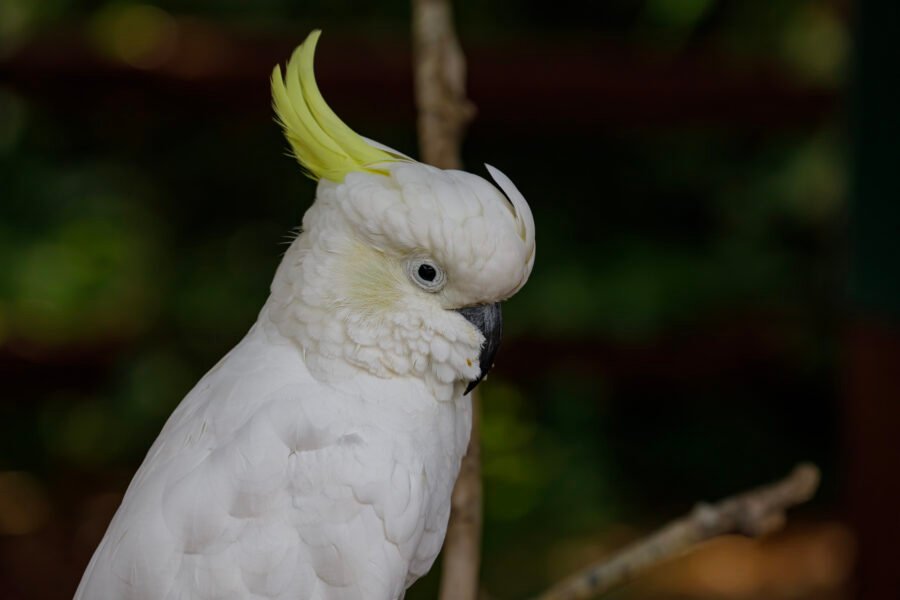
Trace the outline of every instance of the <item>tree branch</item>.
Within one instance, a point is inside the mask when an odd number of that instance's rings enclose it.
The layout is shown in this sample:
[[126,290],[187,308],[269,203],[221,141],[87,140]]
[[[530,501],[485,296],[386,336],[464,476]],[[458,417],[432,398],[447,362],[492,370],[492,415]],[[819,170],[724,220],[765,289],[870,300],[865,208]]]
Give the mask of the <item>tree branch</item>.
[[466,68],[465,59],[454,31],[451,6],[449,0],[412,0],[415,95],[418,114],[418,128],[421,159],[425,162],[444,169],[461,169],[460,147],[465,129],[476,110],[466,97],[465,88]]
[[[412,0],[412,24],[415,84],[420,154],[423,161],[444,169],[461,169],[460,147],[466,126],[476,111],[465,95],[465,59],[454,31],[450,0]],[[451,515],[443,550],[443,565],[440,600],[475,600],[478,595],[482,512],[479,424],[480,401],[474,391],[472,395],[472,430],[469,445],[453,492]]]
[[704,541],[726,534],[740,534],[755,538],[779,529],[785,524],[787,509],[810,500],[818,488],[820,477],[818,468],[810,464],[800,464],[787,477],[775,483],[731,497],[713,505],[702,503],[697,505],[690,514],[667,525],[652,535],[629,546],[608,560],[592,565],[564,580],[539,596],[536,600],[574,600],[596,597],[631,580],[651,567],[676,556]]

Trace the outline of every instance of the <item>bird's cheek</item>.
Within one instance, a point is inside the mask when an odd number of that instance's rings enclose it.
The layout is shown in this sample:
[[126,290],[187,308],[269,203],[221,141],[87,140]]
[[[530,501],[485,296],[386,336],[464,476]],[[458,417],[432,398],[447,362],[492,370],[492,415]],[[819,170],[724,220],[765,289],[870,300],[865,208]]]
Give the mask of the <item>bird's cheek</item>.
[[[482,337],[474,332],[472,336],[467,333],[458,337],[454,335],[446,336],[435,334],[429,344],[429,356],[433,371],[438,380],[444,383],[452,383],[459,380],[470,381],[478,377],[480,373],[479,357],[482,344]],[[465,342],[458,338],[465,338]]]

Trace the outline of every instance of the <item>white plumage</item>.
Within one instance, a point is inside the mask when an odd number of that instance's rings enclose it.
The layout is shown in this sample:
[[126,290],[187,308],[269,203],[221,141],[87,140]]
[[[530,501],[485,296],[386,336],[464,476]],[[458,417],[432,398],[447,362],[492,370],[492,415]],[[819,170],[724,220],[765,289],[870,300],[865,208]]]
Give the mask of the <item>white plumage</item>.
[[280,335],[273,325],[262,322],[190,392],[169,420],[132,483],[121,506],[89,566],[76,598],[93,599],[396,598],[415,578],[428,570],[442,543],[449,507],[448,499],[470,428],[469,404],[463,399],[443,403],[430,398],[423,385],[361,373],[335,386],[319,383],[305,369],[300,349]]
[[[430,568],[443,543],[450,507],[450,496],[471,430],[471,405],[463,391],[468,381],[477,379],[484,335],[455,309],[496,302],[513,294],[525,283],[534,260],[534,226],[527,204],[506,177],[491,170],[507,197],[484,179],[464,172],[438,170],[403,157],[372,169],[349,173],[339,181],[321,179],[315,202],[304,217],[303,232],[291,245],[276,273],[269,298],[248,335],[196,385],[171,416],[135,476],[75,595],[78,600],[394,599]],[[424,258],[441,270],[447,281],[440,290],[424,290],[410,277],[409,266]]]

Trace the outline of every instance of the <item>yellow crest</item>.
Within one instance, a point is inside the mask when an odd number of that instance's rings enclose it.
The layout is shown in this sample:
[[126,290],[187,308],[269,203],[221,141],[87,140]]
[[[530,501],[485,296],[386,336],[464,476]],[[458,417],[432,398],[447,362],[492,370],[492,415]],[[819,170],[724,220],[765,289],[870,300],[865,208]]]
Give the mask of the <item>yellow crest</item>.
[[284,80],[279,65],[274,68],[271,81],[274,108],[278,119],[298,161],[313,179],[325,178],[340,183],[349,172],[359,171],[386,174],[385,170],[376,168],[381,163],[404,160],[404,158],[373,146],[347,126],[330,108],[325,102],[316,84],[313,67],[315,50],[321,31],[315,29],[294,52],[287,65]]

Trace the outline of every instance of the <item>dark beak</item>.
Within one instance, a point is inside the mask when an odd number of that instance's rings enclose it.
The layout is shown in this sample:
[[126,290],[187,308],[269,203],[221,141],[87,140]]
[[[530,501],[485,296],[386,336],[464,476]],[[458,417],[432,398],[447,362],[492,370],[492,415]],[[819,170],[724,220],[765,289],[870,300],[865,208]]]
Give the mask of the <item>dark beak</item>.
[[465,395],[472,391],[485,376],[493,365],[495,356],[500,344],[502,331],[502,316],[500,303],[468,307],[457,310],[460,314],[481,331],[485,339],[479,358],[480,373],[477,378],[469,383],[463,395]]

